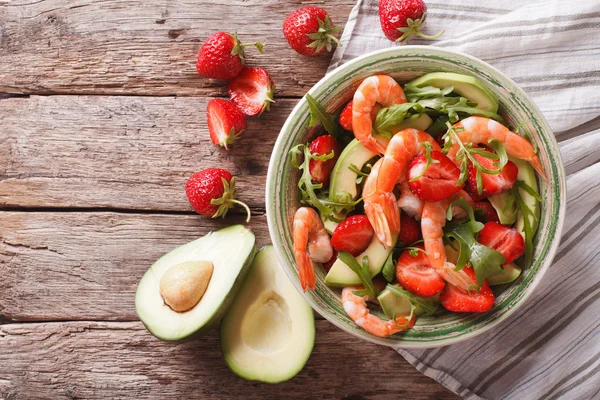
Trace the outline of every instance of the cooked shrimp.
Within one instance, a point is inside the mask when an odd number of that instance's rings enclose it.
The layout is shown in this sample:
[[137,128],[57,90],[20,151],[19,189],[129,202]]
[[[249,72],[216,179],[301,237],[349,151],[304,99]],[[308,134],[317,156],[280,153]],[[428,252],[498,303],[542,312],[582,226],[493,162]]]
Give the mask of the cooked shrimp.
[[414,218],[418,221],[420,220],[425,202],[422,200],[412,192],[408,184],[408,182],[404,181],[399,185],[400,189],[400,196],[397,202],[398,207],[405,211],[408,215]]
[[297,264],[300,281],[304,291],[308,288],[314,291],[316,280],[313,262],[326,262],[330,260],[333,255],[333,250],[329,236],[325,230],[321,219],[318,214],[314,209],[306,207],[300,207],[295,214],[293,224],[294,252]]
[[359,86],[354,95],[352,110],[352,125],[355,136],[366,148],[376,153],[381,154],[385,152],[386,146],[378,141],[372,134],[372,128],[373,120],[371,114],[372,110],[378,103],[385,107],[407,102],[404,92],[399,84],[391,77],[387,75],[375,75],[365,79]]
[[409,163],[415,157],[425,152],[425,148],[421,142],[430,142],[434,150],[440,150],[439,144],[428,134],[414,129],[406,129],[399,132],[392,137],[383,157],[376,162],[365,182],[363,189],[363,196],[365,212],[371,223],[380,242],[389,247],[393,245],[392,236],[400,232],[400,216],[396,199],[392,191],[397,184],[405,182]]
[[353,291],[362,289],[362,287],[347,287],[342,290],[342,301],[344,309],[350,318],[360,327],[369,333],[381,337],[386,337],[413,327],[416,319],[414,315],[408,324],[407,316],[397,316],[395,321],[391,320],[384,321],[369,312],[366,302],[369,300],[369,296],[356,296]]
[[[514,157],[528,161],[541,176],[544,177],[544,172],[538,157],[535,153],[533,145],[525,138],[511,131],[507,127],[496,121],[485,117],[471,116],[455,124],[454,127],[461,127],[465,129],[456,133],[462,142],[474,144],[486,144],[492,139],[496,139],[503,143],[507,153]],[[454,160],[459,147],[459,143],[454,143],[447,156]]]
[[446,223],[446,210],[454,200],[462,197],[472,205],[473,201],[467,193],[462,190],[452,196],[438,202],[426,202],[423,210],[421,222],[421,228],[424,241],[424,246],[428,256],[431,266],[441,275],[443,279],[467,292],[470,285],[476,285],[475,281],[463,271],[455,271],[456,266],[447,260],[443,239],[444,234],[443,229]]

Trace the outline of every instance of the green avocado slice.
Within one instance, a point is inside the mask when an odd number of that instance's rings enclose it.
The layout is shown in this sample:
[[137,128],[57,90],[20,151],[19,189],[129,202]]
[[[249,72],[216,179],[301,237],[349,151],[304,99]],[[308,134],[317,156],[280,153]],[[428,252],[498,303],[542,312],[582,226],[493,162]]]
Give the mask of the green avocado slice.
[[288,279],[278,261],[276,253],[271,244],[262,248],[257,254],[247,277],[232,306],[223,320],[220,329],[221,350],[227,364],[232,371],[244,379],[272,383],[282,382],[290,379],[302,370],[309,358],[314,345],[315,331],[314,316],[311,307]]
[[436,72],[426,74],[408,83],[418,87],[432,86],[441,89],[452,86],[454,92],[476,103],[478,108],[492,112],[497,113],[498,109],[498,102],[497,98],[492,91],[487,88],[481,81],[471,76],[447,72]]
[[[255,235],[242,225],[234,225],[208,234],[191,242],[176,248],[158,259],[143,276],[138,285],[135,297],[135,305],[137,314],[148,330],[156,337],[168,341],[182,340],[194,335],[202,334],[218,324],[226,312],[250,265],[255,249]],[[159,285],[164,273],[175,265],[195,261],[210,261],[214,267],[206,292],[194,307],[184,312],[176,312],[166,305],[160,293]]]

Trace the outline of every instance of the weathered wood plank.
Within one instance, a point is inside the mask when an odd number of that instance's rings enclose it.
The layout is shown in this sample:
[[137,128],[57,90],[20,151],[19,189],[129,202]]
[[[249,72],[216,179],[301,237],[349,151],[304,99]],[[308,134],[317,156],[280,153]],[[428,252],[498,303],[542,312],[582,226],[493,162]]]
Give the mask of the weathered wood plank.
[[284,122],[297,100],[279,100],[272,108],[272,112],[248,120],[248,127],[242,138],[227,151],[210,143],[206,120],[207,98],[174,97],[77,96],[34,96],[30,98],[12,98],[0,100],[0,206],[33,207],[105,207],[123,209],[143,209],[192,211],[185,194],[185,182],[194,172],[207,167],[224,167],[237,177],[239,198],[255,208],[263,209],[266,173],[273,145]]
[[[193,96],[225,94],[224,83],[203,78],[194,70],[199,47],[209,35],[217,31],[237,31],[244,42],[259,41],[268,43],[263,56],[252,50],[248,51],[248,64],[265,68],[270,72],[277,86],[279,96],[301,96],[325,74],[331,55],[310,58],[298,55],[288,45],[280,28],[287,13],[306,4],[298,0],[234,0],[216,0],[201,2],[190,0],[148,1],[90,0],[73,2],[68,0],[51,0],[39,1],[13,0],[8,3],[0,3],[0,93],[51,94],[120,94]],[[341,0],[325,6],[334,22],[343,27],[355,0]],[[324,1],[314,1],[309,4],[323,5]]]
[[249,399],[363,398],[376,399],[401,398],[414,399],[458,399],[454,395],[417,371],[392,350],[361,341],[352,337],[325,321],[317,321],[316,345],[308,364],[296,377],[286,383],[271,385],[245,381],[229,371],[220,354],[217,330],[199,339],[181,344],[159,342],[148,334],[140,323],[104,323],[84,322],[0,325],[0,356],[2,363],[0,374],[0,398],[15,399],[111,398],[116,399],[146,398],[154,399],[195,397],[205,399],[240,398]]
[[[242,216],[230,216],[225,220],[215,220],[195,215],[157,215],[117,213],[56,213],[0,212],[0,318],[19,321],[32,320],[42,321],[63,320],[137,320],[134,307],[134,295],[137,283],[143,274],[158,257],[176,247],[221,227],[235,223],[243,223]],[[257,237],[257,247],[270,242],[266,222],[266,216],[254,216],[250,224]]]

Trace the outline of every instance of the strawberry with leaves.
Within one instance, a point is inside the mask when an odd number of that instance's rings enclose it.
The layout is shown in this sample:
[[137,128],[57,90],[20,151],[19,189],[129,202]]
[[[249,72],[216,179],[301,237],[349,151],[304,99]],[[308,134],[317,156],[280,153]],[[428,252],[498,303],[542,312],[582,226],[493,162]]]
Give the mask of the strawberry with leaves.
[[218,32],[210,36],[201,47],[198,57],[196,67],[197,71],[206,78],[215,79],[229,79],[235,77],[241,72],[245,62],[245,55],[244,48],[248,46],[255,46],[262,54],[264,44],[259,42],[251,43],[242,43],[238,38],[236,33]]
[[423,0],[379,0],[379,14],[381,27],[385,35],[389,40],[407,43],[412,37],[417,36],[426,39],[436,39],[444,33],[443,30],[437,34],[432,36],[423,34],[421,31],[425,22],[427,11],[427,7]]
[[333,23],[325,10],[319,7],[313,6],[308,6],[299,9],[289,14],[285,19],[283,25],[283,33],[290,46],[297,52],[302,55],[309,56],[316,56],[322,53],[324,50],[331,51],[334,43],[341,47],[341,42],[333,35],[341,29],[333,25]]

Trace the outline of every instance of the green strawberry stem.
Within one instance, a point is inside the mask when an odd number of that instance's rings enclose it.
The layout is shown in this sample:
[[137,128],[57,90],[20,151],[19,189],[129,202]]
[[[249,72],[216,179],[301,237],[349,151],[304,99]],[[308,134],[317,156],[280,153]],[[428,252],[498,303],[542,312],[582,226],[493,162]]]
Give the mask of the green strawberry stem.
[[241,43],[237,36],[237,32],[229,35],[234,39],[235,44],[231,52],[231,55],[238,55],[242,63],[245,64],[245,56],[244,47],[255,46],[262,55],[264,53],[263,49],[265,44],[260,42],[248,43]]
[[251,212],[248,206],[244,203],[240,201],[235,199],[236,194],[235,183],[235,178],[232,178],[229,183],[225,178],[221,178],[224,190],[223,194],[220,198],[216,198],[211,200],[211,204],[219,206],[216,212],[212,216],[212,218],[225,217],[229,209],[235,204],[241,205],[246,209],[247,215],[246,223],[249,223],[251,216]]
[[420,32],[425,22],[426,16],[425,12],[422,17],[418,19],[414,20],[410,18],[406,19],[407,25],[406,27],[398,28],[399,31],[403,33],[396,41],[403,43],[407,43],[409,39],[416,35],[422,38],[432,40],[438,38],[446,31],[444,30],[435,35],[426,35]]
[[315,53],[320,52],[324,47],[328,51],[332,51],[332,41],[341,47],[342,45],[341,43],[333,34],[338,32],[341,28],[333,25],[328,15],[324,20],[317,18],[318,23],[319,27],[317,32],[308,34],[306,35],[313,41],[306,47],[313,48]]

